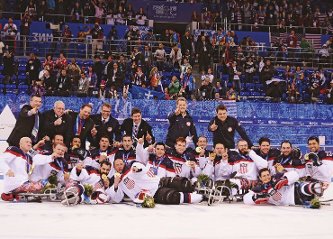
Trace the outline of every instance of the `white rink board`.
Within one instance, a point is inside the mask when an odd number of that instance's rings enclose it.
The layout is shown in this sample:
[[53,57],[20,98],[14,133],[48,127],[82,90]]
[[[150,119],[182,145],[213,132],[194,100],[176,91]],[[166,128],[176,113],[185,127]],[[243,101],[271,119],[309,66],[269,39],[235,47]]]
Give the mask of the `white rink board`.
[[[166,206],[158,205],[153,209],[145,209],[127,205],[80,205],[73,207],[66,207],[56,203],[8,203],[0,200],[0,239],[15,239],[19,238],[30,239],[54,238],[58,239],[77,238],[83,239],[94,238],[182,238],[186,239],[207,238],[230,238],[234,239],[241,238],[255,239],[264,238],[293,239],[297,238],[304,239],[332,239],[333,206],[326,206],[319,210],[307,209],[299,207],[253,206],[249,206],[242,204],[229,204],[225,203],[209,207],[203,204],[197,205]],[[325,194],[325,198],[333,198],[333,186],[331,186]],[[2,180],[0,180],[0,193],[2,188]]]

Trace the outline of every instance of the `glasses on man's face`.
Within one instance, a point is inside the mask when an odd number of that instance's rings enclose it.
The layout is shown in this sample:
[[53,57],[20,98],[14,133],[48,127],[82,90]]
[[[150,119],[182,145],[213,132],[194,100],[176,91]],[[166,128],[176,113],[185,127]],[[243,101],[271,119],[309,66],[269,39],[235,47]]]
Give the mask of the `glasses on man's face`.
[[110,111],[102,110],[103,113],[110,113]]

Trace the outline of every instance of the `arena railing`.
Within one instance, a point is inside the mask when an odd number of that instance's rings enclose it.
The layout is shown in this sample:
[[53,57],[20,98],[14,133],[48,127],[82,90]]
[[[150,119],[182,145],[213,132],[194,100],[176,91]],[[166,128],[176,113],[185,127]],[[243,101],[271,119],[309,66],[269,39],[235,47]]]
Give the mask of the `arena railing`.
[[[317,50],[311,49],[307,50],[299,48],[294,48],[288,47],[285,51],[281,51],[278,47],[260,46],[242,46],[242,53],[246,56],[253,56],[253,58],[262,57],[266,59],[271,59],[272,62],[278,65],[298,65],[306,67],[318,67],[320,66],[326,68],[333,68],[333,56],[332,51],[329,55],[329,57],[325,58],[321,57]],[[217,53],[217,59],[219,60],[223,59],[224,49],[225,51],[225,46],[217,46],[215,50]],[[232,46],[232,52],[236,52],[238,45]]]
[[[222,28],[223,29],[228,30],[241,31],[245,31],[258,32],[263,31],[271,33],[289,33],[291,29],[295,30],[296,33],[307,34],[305,33],[314,34],[327,34],[329,30],[328,29],[327,27],[307,27],[294,25],[286,26],[275,25],[259,24],[237,23],[232,23],[228,22],[227,24],[223,23],[215,23],[214,25],[214,29]],[[227,28],[224,27],[227,26]]]
[[[20,39],[16,40],[12,40],[4,39],[4,42],[10,46],[15,46],[14,51],[16,56],[28,56],[32,52],[37,53],[41,57],[45,57],[49,54],[55,55],[61,52],[65,53],[69,57],[74,57],[86,59],[90,59],[93,57],[92,50],[94,40],[89,36],[82,38],[69,38],[46,36],[37,37],[20,35]],[[163,41],[129,40],[122,39],[118,40],[110,40],[105,38],[102,39],[103,47],[99,52],[100,55],[107,54],[111,54],[118,55],[123,54],[126,56],[130,56],[134,47],[139,47],[141,51],[144,46],[148,45],[151,51],[155,52],[161,42],[163,44],[168,56],[171,50],[171,43]]]
[[[63,23],[70,22],[87,24],[90,23],[94,23],[97,18],[94,16],[82,16],[80,15],[78,20],[76,20],[74,15],[54,14],[49,14],[49,13],[45,16],[38,17],[37,15],[32,17],[32,19],[36,21],[47,22],[52,22]],[[0,11],[0,17],[5,18],[10,18],[10,17],[16,20],[21,20],[25,13],[26,12],[12,12]],[[123,18],[115,17],[117,18],[113,18],[115,22],[116,25],[136,25],[136,18]],[[100,24],[108,24],[108,18],[109,17],[105,16],[98,20]],[[144,22],[145,22],[144,26],[148,26],[149,24],[150,19],[145,19]]]
[[[45,57],[49,54],[55,56],[63,51],[68,58],[72,57],[84,59],[92,59],[93,55],[93,41],[91,37],[81,38],[72,38],[68,39],[60,37],[43,36],[40,38],[20,35],[20,40],[15,40],[15,56],[27,56],[29,53],[34,52],[40,57]],[[247,56],[251,55],[255,58],[260,57],[268,58],[272,60],[273,64],[278,65],[297,65],[315,68],[319,66],[326,68],[333,68],[333,54],[331,53],[328,58],[321,58],[317,51],[313,50],[306,51],[299,48],[287,48],[286,51],[281,51],[276,47],[261,46],[250,46],[242,47],[244,55]],[[151,53],[154,53],[158,47],[159,43],[163,43],[168,56],[171,51],[172,42],[135,40],[129,41],[124,39],[118,40],[111,40],[104,38],[102,41],[104,46],[96,53],[102,56],[110,54],[117,55],[123,54],[124,55],[130,57],[134,47],[138,47],[142,51],[145,45],[149,45]],[[220,63],[223,61],[223,57],[225,46],[217,46],[214,48],[213,57],[210,58],[211,64],[216,63]],[[232,53],[236,52],[237,44],[231,48]],[[10,42],[4,39],[6,43]]]

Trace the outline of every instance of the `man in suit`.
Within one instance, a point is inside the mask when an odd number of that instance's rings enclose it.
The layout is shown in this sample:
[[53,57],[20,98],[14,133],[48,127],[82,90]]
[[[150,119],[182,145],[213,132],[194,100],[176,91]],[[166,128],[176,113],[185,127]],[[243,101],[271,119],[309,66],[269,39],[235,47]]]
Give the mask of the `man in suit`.
[[96,147],[99,147],[99,144],[101,136],[106,135],[107,135],[109,139],[111,144],[114,142],[120,142],[121,140],[120,125],[118,121],[118,120],[111,116],[111,105],[108,103],[104,103],[101,108],[101,112],[102,113],[91,116],[91,117],[94,122],[97,133],[93,140],[91,144]]
[[72,119],[72,123],[70,128],[71,132],[71,139],[75,136],[79,136],[81,141],[81,144],[82,148],[85,148],[85,144],[86,140],[91,140],[91,138],[96,136],[97,132],[95,127],[94,126],[94,122],[90,117],[91,112],[93,107],[89,104],[84,104],[80,109],[79,113],[73,112],[69,113]]
[[70,91],[72,87],[72,83],[70,79],[67,76],[67,72],[64,68],[63,70],[62,68],[60,76],[57,78],[56,82],[55,86],[56,84],[55,90],[57,95],[62,96],[68,96],[70,95]]
[[46,136],[46,134],[49,138],[53,138],[56,134],[62,135],[64,138],[66,145],[69,146],[71,134],[71,117],[65,109],[65,105],[63,101],[56,101],[54,104],[54,108],[50,110],[43,112],[42,117],[43,115],[43,120],[42,127],[43,131],[41,132],[42,136]]
[[30,105],[24,105],[21,110],[13,130],[7,140],[9,146],[14,146],[19,147],[19,142],[22,137],[28,137],[32,139],[32,143],[37,143],[40,136],[41,130],[40,130],[41,114],[38,109],[42,106],[42,101],[41,96],[35,95],[30,98]]
[[117,90],[117,91],[121,91],[123,87],[123,76],[121,72],[118,68],[118,64],[119,63],[115,62],[113,64],[113,69],[107,73],[107,78],[106,87],[111,88],[112,91]]
[[121,127],[121,132],[125,135],[132,135],[133,140],[136,141],[140,138],[144,137],[144,147],[146,147],[151,144],[155,143],[155,139],[152,132],[152,128],[147,122],[142,119],[142,114],[141,110],[137,108],[133,108],[131,114],[131,118],[129,118],[125,119]]

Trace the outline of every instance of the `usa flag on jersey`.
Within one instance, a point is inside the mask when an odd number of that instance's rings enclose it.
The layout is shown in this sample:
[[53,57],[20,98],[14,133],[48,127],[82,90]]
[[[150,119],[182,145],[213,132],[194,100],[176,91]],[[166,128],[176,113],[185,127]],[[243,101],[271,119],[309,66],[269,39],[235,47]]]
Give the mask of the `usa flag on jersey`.
[[132,180],[127,177],[123,180],[123,181],[126,187],[130,190],[134,188],[135,184],[134,180]]
[[155,174],[153,168],[152,167],[146,172],[148,173],[146,173],[148,177],[155,177]]
[[280,201],[282,198],[282,194],[280,192],[276,191],[272,196],[272,199],[275,201]]
[[182,164],[178,163],[174,163],[174,167],[175,171],[176,174],[180,174],[182,171]]
[[247,163],[241,163],[240,166],[240,173],[242,174],[246,174],[248,172],[247,167],[248,166]]

